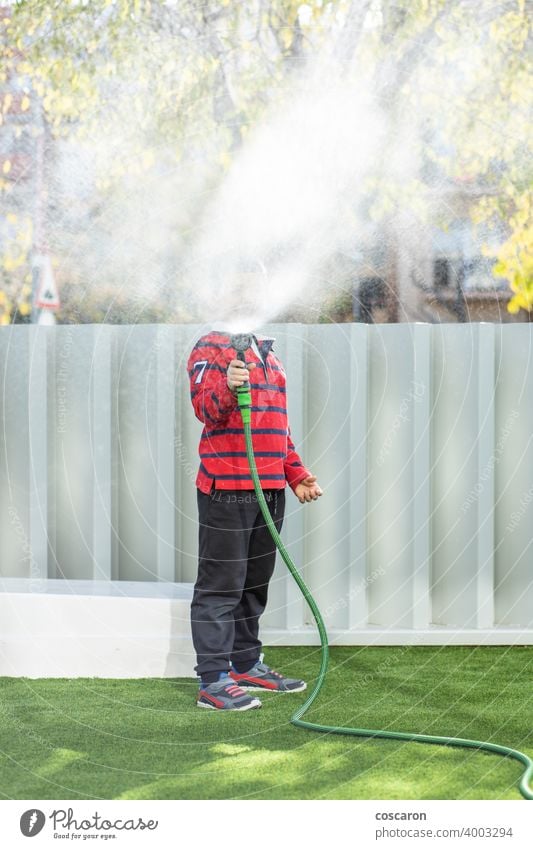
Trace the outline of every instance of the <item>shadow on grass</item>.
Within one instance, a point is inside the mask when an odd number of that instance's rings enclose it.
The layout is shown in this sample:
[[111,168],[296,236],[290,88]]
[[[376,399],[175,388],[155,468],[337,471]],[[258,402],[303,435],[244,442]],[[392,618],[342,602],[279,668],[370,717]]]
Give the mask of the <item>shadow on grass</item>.
[[[26,679],[4,678],[0,680],[0,790],[5,798],[75,799],[84,798],[159,799],[291,798],[414,799],[520,798],[517,788],[521,767],[515,762],[491,754],[436,746],[314,733],[293,727],[289,719],[306,694],[263,694],[263,709],[231,715],[195,708],[196,681],[189,679]],[[327,724],[419,732],[492,740],[533,754],[531,677],[533,647],[453,647],[379,648],[334,647],[326,685],[306,719]],[[317,648],[269,649],[268,661],[288,674],[306,676],[310,687],[318,669],[319,656]]]

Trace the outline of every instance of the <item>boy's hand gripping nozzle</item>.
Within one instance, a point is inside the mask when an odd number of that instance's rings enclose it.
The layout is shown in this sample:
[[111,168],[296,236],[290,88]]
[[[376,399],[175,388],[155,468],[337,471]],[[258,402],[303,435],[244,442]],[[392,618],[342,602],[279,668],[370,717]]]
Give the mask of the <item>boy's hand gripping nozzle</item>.
[[[251,420],[251,394],[249,380],[244,385],[237,388],[237,395],[238,405],[240,409],[243,422],[249,424]],[[252,346],[252,334],[235,334],[231,336],[231,344],[237,353],[237,358],[245,364],[245,352]]]

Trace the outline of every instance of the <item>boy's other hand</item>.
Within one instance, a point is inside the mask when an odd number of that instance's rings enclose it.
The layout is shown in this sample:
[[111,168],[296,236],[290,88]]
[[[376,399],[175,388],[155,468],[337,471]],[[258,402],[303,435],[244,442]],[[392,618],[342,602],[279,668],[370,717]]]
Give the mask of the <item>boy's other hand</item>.
[[234,359],[229,364],[227,371],[227,386],[234,395],[237,388],[241,386],[249,380],[249,371],[256,367],[256,363],[244,363],[238,359]]
[[294,490],[295,494],[301,503],[309,502],[313,500],[317,500],[323,493],[322,488],[318,485],[316,476],[310,475],[297,485]]

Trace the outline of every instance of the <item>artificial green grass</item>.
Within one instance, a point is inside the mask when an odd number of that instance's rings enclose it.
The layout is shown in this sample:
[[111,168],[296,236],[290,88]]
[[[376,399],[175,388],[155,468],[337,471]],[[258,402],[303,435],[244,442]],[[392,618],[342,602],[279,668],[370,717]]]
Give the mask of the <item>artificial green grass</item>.
[[[423,744],[328,735],[298,729],[288,723],[291,715],[307,694],[261,694],[263,709],[233,714],[197,709],[194,702],[197,684],[194,679],[50,679],[0,678],[0,797],[18,799],[522,799],[516,787],[522,768],[518,762],[487,753]],[[533,647],[336,647],[331,650],[330,670],[323,691],[304,719],[329,724],[466,737],[500,743],[533,755],[533,696],[532,691]],[[306,677],[310,687],[319,669],[319,648],[312,647],[266,649],[265,660],[288,675]]]

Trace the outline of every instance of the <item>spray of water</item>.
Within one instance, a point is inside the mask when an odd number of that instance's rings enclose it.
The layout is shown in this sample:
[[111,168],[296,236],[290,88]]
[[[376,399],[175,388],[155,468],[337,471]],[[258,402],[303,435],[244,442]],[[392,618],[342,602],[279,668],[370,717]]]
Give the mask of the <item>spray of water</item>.
[[[500,3],[492,2],[479,31],[466,27],[457,39],[457,53],[439,67],[438,44],[453,28],[457,4],[442,4],[432,24],[404,41],[393,38],[379,61],[372,60],[376,32],[382,26],[385,3],[348,4],[348,13],[330,11],[330,35],[288,74],[263,113],[232,152],[231,161],[222,181],[213,155],[217,147],[215,136],[201,138],[204,105],[192,113],[179,151],[169,142],[153,144],[152,126],[132,113],[132,94],[147,114],[151,113],[150,89],[142,92],[132,74],[115,77],[98,117],[98,133],[57,144],[56,167],[50,190],[49,244],[62,261],[58,271],[60,280],[79,279],[90,298],[98,288],[109,292],[110,317],[115,299],[125,298],[131,312],[125,319],[144,321],[147,309],[160,304],[163,320],[212,322],[215,318],[232,330],[257,328],[297,304],[315,316],[322,300],[338,287],[336,277],[325,272],[331,257],[348,258],[353,268],[372,265],[368,248],[378,245],[386,255],[393,240],[416,265],[420,241],[432,243],[427,224],[449,213],[447,190],[439,182],[440,177],[419,179],[426,164],[419,153],[428,144],[445,156],[453,152],[453,139],[446,138],[443,115],[455,111],[458,127],[467,120],[468,102],[493,49],[487,34],[492,18],[501,12]],[[515,111],[495,117],[494,127],[478,123],[473,128],[481,149],[488,138],[524,135],[524,126]],[[94,188],[112,164],[122,159],[130,166],[140,156],[138,173],[130,168],[103,202],[95,202]],[[163,30],[158,32],[158,45],[168,36],[168,62],[176,53],[176,40]],[[312,13],[304,3],[299,12],[303,25]],[[421,94],[414,102],[406,93],[409,88]],[[139,45],[139,65],[148,59]]]
[[[365,176],[378,167],[384,131],[383,117],[363,87],[310,80],[303,77],[290,102],[272,112],[252,134],[205,213],[201,230],[188,259],[187,266],[193,286],[198,314],[205,322],[213,312],[215,292],[217,313],[234,329],[241,323],[263,324],[304,294],[311,300],[315,297],[319,269],[331,254],[353,245],[363,228],[358,207],[365,185]],[[246,285],[240,275],[242,269],[253,268],[254,263],[263,265],[264,275]],[[242,296],[236,299],[235,288]]]

